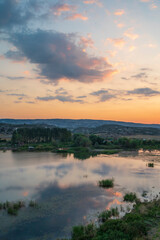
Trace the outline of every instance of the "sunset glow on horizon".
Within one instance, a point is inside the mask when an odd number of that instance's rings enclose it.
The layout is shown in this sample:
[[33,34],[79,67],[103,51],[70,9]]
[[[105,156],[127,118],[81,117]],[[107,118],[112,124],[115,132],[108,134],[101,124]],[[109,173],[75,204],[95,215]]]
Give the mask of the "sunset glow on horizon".
[[1,103],[0,118],[31,119],[51,119],[55,118],[70,119],[91,119],[160,124],[160,35],[159,31],[160,13],[160,2],[156,0],[115,0],[111,1],[107,0],[48,0],[44,1],[40,0],[0,0],[0,99]]

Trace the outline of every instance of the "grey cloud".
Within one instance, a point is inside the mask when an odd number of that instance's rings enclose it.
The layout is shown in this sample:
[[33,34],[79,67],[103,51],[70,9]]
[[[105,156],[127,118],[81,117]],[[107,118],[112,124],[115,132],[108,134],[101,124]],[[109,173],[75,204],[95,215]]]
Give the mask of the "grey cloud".
[[19,25],[25,24],[28,20],[32,18],[32,16],[33,16],[31,12],[27,7],[27,6],[20,4],[20,1],[12,0],[0,0],[0,27],[3,28],[8,28]]
[[123,80],[130,80],[128,78],[124,77],[120,78]]
[[[72,34],[72,35],[55,32],[38,30],[35,32],[27,32],[11,34],[10,38],[10,42],[15,45],[19,52],[16,53],[16,58],[18,56],[25,57],[32,63],[37,64],[39,71],[39,75],[48,79],[49,82],[54,83],[58,82],[61,78],[66,79],[75,80],[86,83],[96,81],[101,81],[104,75],[106,76],[110,74],[115,71],[109,63],[107,63],[105,59],[101,57],[90,57],[87,53],[83,52],[81,47],[79,47],[75,44],[73,40],[76,36]],[[6,56],[10,54],[11,56],[11,52],[7,52]]]
[[157,91],[150,88],[138,88],[127,92],[127,94],[133,94],[147,96],[151,96],[160,95],[160,91]]
[[102,102],[104,102],[108,100],[116,98],[116,95],[112,93],[111,94],[108,90],[102,89],[91,93],[89,94],[93,96],[98,96],[99,97],[99,101]]
[[105,94],[102,94],[100,97],[100,101],[103,102],[107,101],[108,100],[116,98],[117,97],[113,94],[107,94],[109,93]]
[[35,104],[35,102],[33,101],[26,101],[27,104]]
[[147,74],[145,72],[141,72],[141,73],[131,76],[133,78],[141,79],[144,78],[148,78]]
[[84,101],[80,100],[73,99],[73,97],[69,95],[65,96],[67,95],[57,95],[55,96],[50,96],[42,97],[38,97],[35,99],[42,101],[48,101],[59,100],[61,102],[72,102],[72,103],[76,102],[83,103],[83,102]]
[[103,94],[107,94],[109,92],[106,90],[103,89],[90,93],[90,95],[97,96],[99,96]]
[[141,68],[140,71],[152,71],[152,69],[150,68]]
[[9,96],[14,96],[23,97],[27,97],[27,95],[25,94],[20,94],[12,93],[10,94],[6,94]]
[[0,77],[9,79],[10,80],[22,80],[26,78],[22,77],[13,77],[4,75],[0,75]]
[[81,99],[86,98],[88,96],[79,96],[76,98]]
[[22,53],[21,53],[18,51],[10,51],[12,50],[9,51],[5,54],[4,55],[5,57],[15,61],[24,61],[25,59],[25,58]]
[[8,78],[10,80],[22,80],[27,78],[24,77],[14,77],[6,76],[6,78]]
[[58,88],[60,89],[56,89],[55,93],[58,94],[63,94],[64,95],[69,93],[63,88]]

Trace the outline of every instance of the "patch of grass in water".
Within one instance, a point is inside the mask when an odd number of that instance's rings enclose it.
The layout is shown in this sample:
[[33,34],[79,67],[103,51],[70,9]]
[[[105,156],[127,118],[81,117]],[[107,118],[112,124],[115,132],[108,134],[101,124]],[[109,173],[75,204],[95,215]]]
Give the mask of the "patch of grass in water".
[[16,215],[14,216],[18,215],[18,210],[22,208],[23,207],[25,207],[25,203],[23,201],[13,202],[6,201],[5,203],[0,203],[0,210],[2,210],[2,209],[7,211],[7,213],[11,215]]
[[114,187],[114,179],[112,178],[113,179],[108,179],[100,180],[99,182],[99,186],[105,188],[110,188]]
[[148,163],[148,167],[153,168],[154,167],[154,163]]

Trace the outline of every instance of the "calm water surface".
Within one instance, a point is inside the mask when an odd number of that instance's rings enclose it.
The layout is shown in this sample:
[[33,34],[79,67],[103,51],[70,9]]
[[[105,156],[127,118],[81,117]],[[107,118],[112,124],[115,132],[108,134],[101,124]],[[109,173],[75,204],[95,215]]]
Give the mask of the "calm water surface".
[[[116,205],[122,204],[123,194],[128,191],[132,191],[136,192],[138,196],[141,196],[144,190],[148,191],[150,199],[160,192],[160,152],[142,152],[122,153],[118,155],[114,155],[110,156],[102,155],[82,161],[76,159],[71,155],[59,155],[54,153],[44,152],[45,153],[37,152],[15,153],[8,151],[4,153],[0,151],[0,202],[22,200],[26,202],[30,200],[35,200],[39,203],[40,209],[35,209],[25,208],[19,211],[18,217],[9,216],[3,211],[0,212],[0,240],[54,240],[59,237],[65,237],[70,236],[71,229],[73,225],[87,222],[94,219],[98,212]],[[115,178],[115,187],[112,189],[102,189],[98,187],[97,182],[103,178]],[[148,167],[148,162],[154,162],[154,168]]]

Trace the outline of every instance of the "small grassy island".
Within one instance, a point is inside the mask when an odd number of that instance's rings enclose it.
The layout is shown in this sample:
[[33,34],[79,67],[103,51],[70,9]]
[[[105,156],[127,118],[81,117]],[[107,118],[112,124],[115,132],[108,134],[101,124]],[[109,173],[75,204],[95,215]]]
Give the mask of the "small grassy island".
[[114,179],[107,179],[99,181],[99,186],[105,188],[112,188],[114,185]]

